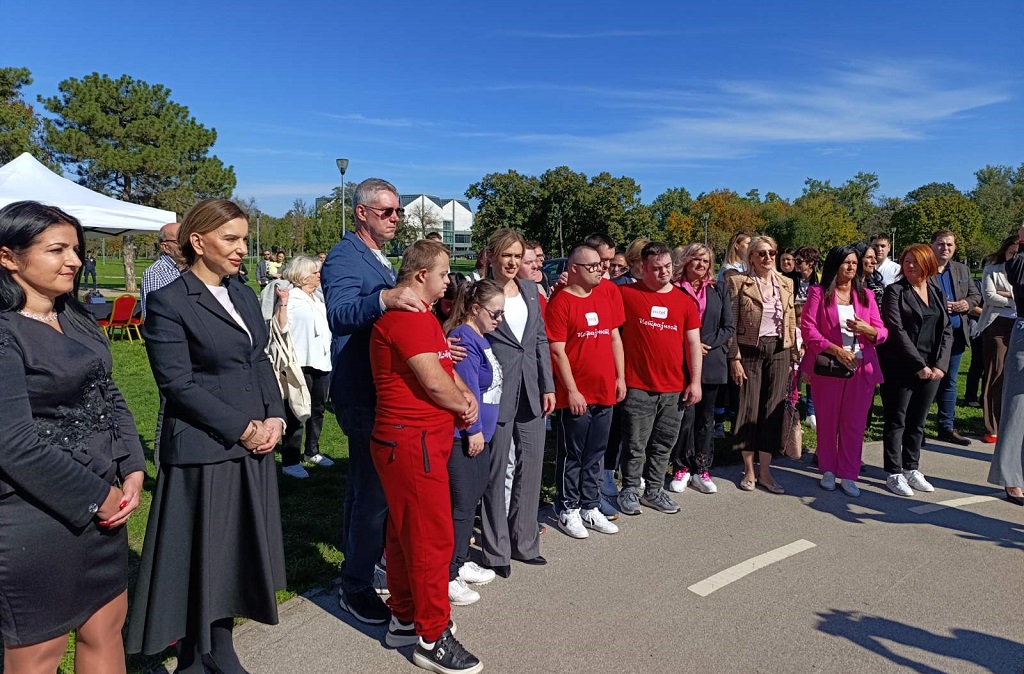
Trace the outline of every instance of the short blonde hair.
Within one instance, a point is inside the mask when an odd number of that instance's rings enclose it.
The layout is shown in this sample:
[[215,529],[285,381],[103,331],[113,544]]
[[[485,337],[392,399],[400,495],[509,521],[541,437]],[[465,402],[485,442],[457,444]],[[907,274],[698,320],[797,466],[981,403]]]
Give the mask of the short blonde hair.
[[439,242],[422,238],[406,248],[398,274],[396,284],[401,285],[408,284],[418,271],[425,269],[433,271],[436,266],[438,258],[443,254],[447,260],[449,256],[448,248]]
[[697,242],[698,243],[692,243],[684,247],[677,247],[673,252],[673,264],[678,272],[677,279],[682,279],[685,275],[685,269],[687,264],[698,256],[706,253],[709,259],[709,264],[704,277],[701,281],[706,284],[713,285],[715,281],[715,276],[713,271],[715,258],[712,248],[706,244]]
[[311,256],[303,255],[297,255],[290,260],[283,268],[280,273],[281,277],[297,287],[303,284],[309,276],[318,271],[320,266],[318,261]]

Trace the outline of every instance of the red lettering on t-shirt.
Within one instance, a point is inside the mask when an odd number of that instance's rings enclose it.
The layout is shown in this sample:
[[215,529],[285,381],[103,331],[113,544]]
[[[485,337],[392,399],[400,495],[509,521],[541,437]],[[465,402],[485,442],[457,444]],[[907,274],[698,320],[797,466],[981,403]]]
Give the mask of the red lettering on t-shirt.
[[656,393],[670,393],[682,391],[686,385],[684,378],[684,359],[688,357],[685,338],[686,331],[701,328],[701,322],[695,303],[675,286],[669,292],[661,293],[650,290],[642,281],[634,284],[620,286],[625,315],[622,333],[626,382],[628,387]]
[[438,406],[425,391],[407,361],[414,356],[424,353],[436,353],[440,364],[450,377],[454,370],[449,347],[439,322],[432,312],[396,311],[388,312],[375,322],[370,341],[370,360],[377,391],[376,420],[384,423],[431,426],[453,420],[451,413]]

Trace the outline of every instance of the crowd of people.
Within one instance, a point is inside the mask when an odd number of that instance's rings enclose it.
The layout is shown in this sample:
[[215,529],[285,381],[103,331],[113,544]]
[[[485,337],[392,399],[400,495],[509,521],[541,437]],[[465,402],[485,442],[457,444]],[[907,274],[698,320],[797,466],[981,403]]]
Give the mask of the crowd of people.
[[[960,357],[973,346],[986,440],[996,443],[989,481],[1005,487],[1008,501],[1024,506],[1024,324],[1016,318],[1024,298],[1024,225],[988,259],[979,285],[956,258],[956,236],[945,230],[891,258],[887,235],[819,251],[810,246],[781,250],[770,236],[735,233],[716,272],[715,250],[699,242],[675,249],[645,238],[621,246],[599,231],[571,247],[558,280],[544,277],[544,248],[511,229],[494,231],[470,275],[451,274],[449,249],[429,237],[408,246],[396,273],[386,253],[403,213],[397,189],[385,180],[368,178],[353,194],[354,228],[323,258],[265,254],[256,271],[263,302],[237,277],[247,248],[247,215],[229,200],[207,199],[160,233],[161,257],[143,279],[144,338],[160,396],[158,468],[135,593],[129,607],[125,523],[139,505],[146,462],[134,422],[110,375],[111,356],[103,335],[78,303],[84,234],[73,216],[31,201],[0,208],[0,358],[10,381],[0,396],[7,450],[0,454],[0,620],[6,671],[17,674],[55,670],[71,630],[77,630],[76,664],[83,671],[124,672],[124,652],[157,653],[175,645],[179,672],[244,672],[231,640],[235,617],[277,623],[276,591],[285,587],[283,541],[274,453],[280,445],[285,477],[307,478],[306,467],[331,465],[318,444],[328,404],[348,439],[339,604],[361,622],[387,626],[387,646],[412,646],[415,665],[440,673],[481,671],[482,663],[456,639],[451,607],[480,601],[482,585],[513,575],[513,562],[543,567],[540,493],[548,430],[555,438],[555,523],[570,538],[617,534],[627,515],[681,512],[673,496],[688,489],[714,495],[714,439],[726,437],[743,462],[739,491],[785,494],[770,465],[785,443],[787,401],[801,394],[806,422],[816,427],[820,487],[858,497],[863,445],[877,387],[881,395],[886,488],[903,497],[934,490],[920,468],[928,410],[937,401],[937,439],[964,444],[955,424]],[[120,633],[130,610],[127,642]]]

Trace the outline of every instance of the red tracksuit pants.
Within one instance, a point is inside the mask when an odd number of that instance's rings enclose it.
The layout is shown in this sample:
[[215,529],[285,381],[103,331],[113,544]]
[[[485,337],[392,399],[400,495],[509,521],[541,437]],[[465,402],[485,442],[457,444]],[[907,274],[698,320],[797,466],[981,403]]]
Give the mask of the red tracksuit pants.
[[379,475],[389,510],[386,534],[387,582],[391,595],[388,603],[394,617],[405,623],[414,622],[417,633],[427,642],[436,641],[447,628],[450,617],[450,605],[448,599],[449,567],[453,552],[453,525],[447,464],[452,447],[453,422],[427,427],[388,424],[377,422],[374,427],[371,439],[372,459]]

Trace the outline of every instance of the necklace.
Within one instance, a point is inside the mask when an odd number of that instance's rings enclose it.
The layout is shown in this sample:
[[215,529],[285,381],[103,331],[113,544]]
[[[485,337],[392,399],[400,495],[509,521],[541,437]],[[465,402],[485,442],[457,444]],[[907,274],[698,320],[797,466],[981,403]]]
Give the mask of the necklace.
[[52,311],[49,313],[44,315],[36,314],[23,310],[19,310],[18,313],[27,318],[41,322],[48,323],[56,321],[58,317],[57,311]]

